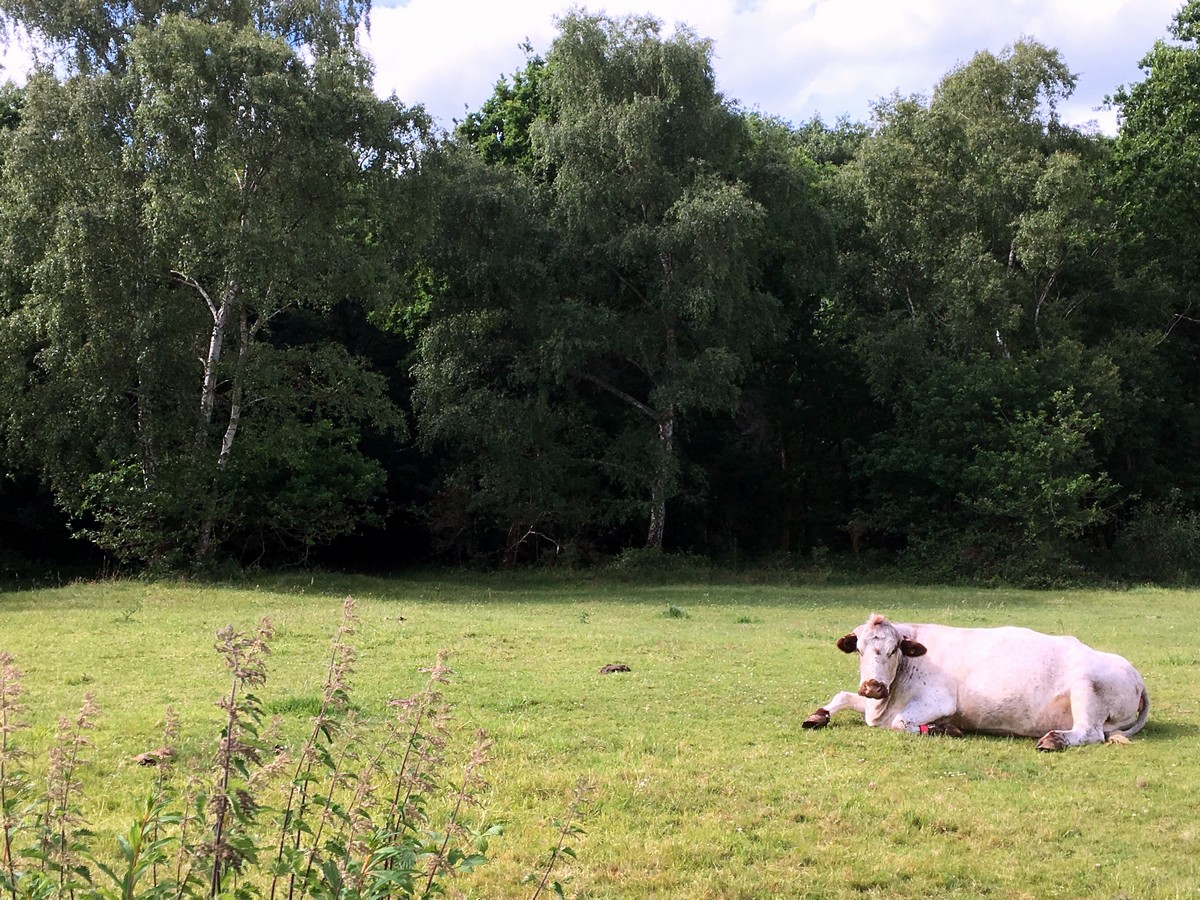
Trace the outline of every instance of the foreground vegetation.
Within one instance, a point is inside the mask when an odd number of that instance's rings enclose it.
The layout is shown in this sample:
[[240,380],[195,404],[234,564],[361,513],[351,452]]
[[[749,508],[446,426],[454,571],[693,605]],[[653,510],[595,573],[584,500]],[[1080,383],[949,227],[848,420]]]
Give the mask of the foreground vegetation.
[[[483,774],[491,785],[463,824],[507,823],[482,869],[446,883],[452,897],[529,897],[536,887],[521,880],[540,868],[582,786],[579,827],[553,870],[569,897],[846,897],[869,893],[900,897],[1190,897],[1198,890],[1200,709],[1193,687],[1200,667],[1194,628],[1195,593],[1157,590],[1043,592],[812,584],[575,582],[542,578],[415,577],[396,580],[296,575],[225,586],[162,582],[110,582],[0,594],[0,643],[24,672],[27,764],[40,778],[59,714],[70,715],[89,690],[100,709],[81,768],[84,818],[106,843],[97,852],[116,858],[115,833],[127,830],[159,772],[133,760],[160,743],[165,707],[173,706],[182,722],[175,771],[211,767],[224,714],[215,703],[228,688],[228,674],[212,647],[217,630],[229,623],[248,629],[266,615],[275,625],[266,683],[255,690],[268,713],[282,717],[282,744],[300,748],[321,705],[331,642],[347,594],[357,600],[356,669],[350,702],[365,722],[385,723],[388,699],[419,694],[440,647],[457,674],[443,690],[455,709],[448,758],[464,762],[481,727],[494,742]],[[971,625],[1017,623],[1070,634],[1133,660],[1147,681],[1152,701],[1151,723],[1129,746],[1105,745],[1054,755],[1037,754],[1029,740],[916,738],[867,728],[849,716],[820,733],[800,732],[802,717],[854,680],[854,667],[832,644],[874,609],[902,620]],[[600,674],[607,664],[625,664],[631,671]]]

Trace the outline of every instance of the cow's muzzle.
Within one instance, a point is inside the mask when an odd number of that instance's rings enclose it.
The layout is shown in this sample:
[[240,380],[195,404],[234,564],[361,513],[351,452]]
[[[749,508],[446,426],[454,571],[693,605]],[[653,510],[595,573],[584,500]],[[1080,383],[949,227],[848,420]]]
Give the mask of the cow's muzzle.
[[870,679],[862,683],[857,693],[866,698],[876,700],[887,700],[889,693],[888,686],[874,679]]

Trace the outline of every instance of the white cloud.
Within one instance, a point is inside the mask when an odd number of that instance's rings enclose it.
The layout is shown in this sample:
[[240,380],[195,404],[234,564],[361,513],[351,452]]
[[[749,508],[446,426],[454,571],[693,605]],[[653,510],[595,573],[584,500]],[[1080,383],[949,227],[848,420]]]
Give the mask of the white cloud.
[[29,41],[25,35],[14,30],[0,28],[0,77],[0,81],[14,81],[19,84],[23,84],[34,63]]
[[[1080,76],[1076,96],[1060,110],[1071,123],[1097,120],[1106,131],[1115,130],[1115,113],[1094,110],[1118,85],[1140,80],[1139,61],[1158,38],[1164,37],[1180,0],[895,0],[604,0],[589,5],[614,15],[650,13],[664,20],[669,29],[681,20],[715,43],[714,63],[721,92],[745,106],[800,123],[818,113],[829,123],[841,115],[867,120],[871,102],[894,92],[928,94],[941,76],[982,49],[998,51],[1024,35],[1061,50],[1069,67]],[[499,77],[510,74],[526,63],[519,45],[528,38],[537,52],[545,53],[557,32],[552,20],[572,6],[569,0],[375,0],[371,31],[364,41],[376,62],[379,93],[395,92],[406,103],[423,103],[445,127],[486,101]],[[12,40],[4,53],[5,76],[21,76],[29,65],[28,48]]]
[[466,112],[476,109],[491,93],[497,80],[524,65],[524,55],[518,46],[528,38],[535,48],[545,51],[556,32],[551,19],[561,7],[559,0],[515,0],[511,3],[465,3],[442,0],[412,0],[405,5],[390,8],[378,6],[372,11],[370,32],[363,41],[375,62],[377,91],[383,95],[394,91],[404,103],[424,103],[447,127]]
[[[1061,50],[1069,67],[1081,75],[1076,97],[1061,110],[1074,123],[1098,120],[1107,131],[1115,129],[1115,115],[1093,110],[1120,84],[1139,80],[1138,61],[1166,31],[1179,0],[997,0],[983,5],[975,0],[735,0],[610,0],[591,6],[614,15],[651,12],[669,25],[682,20],[715,43],[714,63],[721,92],[746,106],[798,122],[819,114],[828,122],[843,114],[865,121],[871,102],[894,92],[928,94],[941,76],[982,49],[997,51],[1026,35]],[[501,4],[455,0],[412,0],[403,6],[375,9],[369,47],[376,60],[381,93],[394,89],[405,102],[423,102],[444,125],[485,101],[498,77],[522,67],[525,59],[517,45],[528,36],[537,51],[545,53],[555,35],[552,18],[569,7],[560,0],[515,0]]]

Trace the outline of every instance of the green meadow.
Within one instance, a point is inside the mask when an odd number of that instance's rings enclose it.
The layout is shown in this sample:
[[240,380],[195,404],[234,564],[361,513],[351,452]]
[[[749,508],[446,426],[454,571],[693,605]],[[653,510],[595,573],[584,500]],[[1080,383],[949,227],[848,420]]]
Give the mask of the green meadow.
[[[444,692],[454,707],[452,753],[465,754],[477,727],[494,740],[477,821],[505,823],[484,867],[447,883],[449,897],[530,897],[535,887],[521,882],[554,843],[580,781],[587,787],[571,849],[552,872],[569,898],[975,897],[1026,898],[1200,897],[1200,592],[1156,589],[1052,591],[732,582],[647,583],[526,576],[427,575],[387,579],[298,574],[218,586],[179,582],[101,582],[0,594],[0,645],[23,672],[26,729],[14,735],[38,773],[60,715],[73,715],[88,690],[102,709],[80,772],[87,824],[113,847],[156,778],[133,757],[161,745],[164,710],[171,704],[183,720],[175,767],[205,769],[214,752],[228,676],[212,644],[222,625],[250,628],[266,615],[275,626],[266,684],[256,692],[281,720],[285,742],[301,740],[320,701],[330,642],[346,595],[356,598],[360,620],[351,701],[363,719],[386,718],[388,700],[418,692],[439,649],[446,648],[455,674]],[[869,729],[844,712],[824,731],[801,731],[804,716],[857,679],[856,659],[840,654],[833,642],[874,610],[900,621],[933,621],[966,626],[1018,624],[1078,638],[1131,659],[1145,677],[1152,703],[1150,723],[1133,741],[1039,755],[1031,739],[922,737]],[[601,674],[612,663],[630,671]]]

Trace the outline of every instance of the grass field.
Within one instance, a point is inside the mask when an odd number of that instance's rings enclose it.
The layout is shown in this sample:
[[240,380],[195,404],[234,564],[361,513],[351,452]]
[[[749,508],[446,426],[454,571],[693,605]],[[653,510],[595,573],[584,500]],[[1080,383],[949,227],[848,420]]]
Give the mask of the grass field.
[[[210,758],[220,715],[215,703],[227,681],[212,638],[225,623],[248,628],[266,614],[276,625],[268,682],[260,694],[300,734],[320,692],[325,657],[344,596],[354,595],[362,619],[353,700],[366,716],[383,716],[386,699],[416,692],[439,647],[449,649],[456,675],[447,692],[463,735],[482,726],[495,740],[486,814],[508,824],[485,867],[451,885],[452,897],[530,897],[521,879],[556,836],[552,820],[563,815],[581,775],[594,785],[574,846],[579,860],[559,870],[567,895],[587,898],[968,897],[1037,898],[1200,897],[1200,593],[1151,589],[1111,592],[726,583],[653,584],[443,575],[393,579],[298,575],[233,586],[140,582],[93,583],[0,594],[0,643],[25,673],[28,730],[19,739],[31,751],[48,746],[57,716],[77,710],[84,690],[94,691],[102,712],[85,781],[87,818],[101,833],[122,829],[154,776],[131,758],[159,744],[164,707],[172,703],[184,717],[183,756]],[[801,732],[800,721],[838,689],[854,686],[857,662],[835,650],[834,641],[874,610],[900,621],[936,621],[963,626],[1018,624],[1077,637],[1130,658],[1146,679],[1152,703],[1150,723],[1133,742],[1041,754],[1025,739],[915,737],[869,728],[845,712],[823,731]],[[599,674],[609,662],[628,665],[629,673]]]

